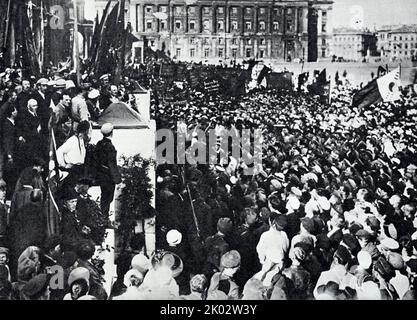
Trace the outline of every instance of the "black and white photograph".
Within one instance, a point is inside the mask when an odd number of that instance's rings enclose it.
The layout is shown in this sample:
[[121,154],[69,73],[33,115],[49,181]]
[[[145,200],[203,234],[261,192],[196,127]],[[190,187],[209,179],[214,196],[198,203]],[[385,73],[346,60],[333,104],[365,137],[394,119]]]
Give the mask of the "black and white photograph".
[[108,300],[165,301],[157,308],[156,317],[208,318],[212,315],[259,316],[261,301],[274,300],[386,300],[417,300],[417,0],[0,0],[0,300]]

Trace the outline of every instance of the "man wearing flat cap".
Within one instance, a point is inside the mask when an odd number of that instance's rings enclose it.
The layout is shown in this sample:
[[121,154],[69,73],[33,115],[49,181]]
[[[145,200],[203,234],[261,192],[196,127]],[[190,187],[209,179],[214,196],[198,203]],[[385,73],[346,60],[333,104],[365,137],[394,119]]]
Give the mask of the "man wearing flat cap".
[[48,79],[42,78],[37,81],[37,90],[32,94],[32,98],[38,102],[38,108],[37,112],[39,116],[40,120],[41,128],[41,134],[47,136],[49,132],[48,129],[48,123],[50,115],[50,107],[49,109],[51,99],[47,92],[48,88]]
[[96,181],[99,185],[101,189],[101,196],[100,205],[103,216],[108,219],[109,213],[110,205],[114,197],[115,186],[121,182],[121,176],[117,164],[117,152],[112,142],[113,132],[114,126],[110,123],[104,123],[101,128],[101,132],[104,138],[98,142],[95,149],[95,159],[98,161],[96,177]]

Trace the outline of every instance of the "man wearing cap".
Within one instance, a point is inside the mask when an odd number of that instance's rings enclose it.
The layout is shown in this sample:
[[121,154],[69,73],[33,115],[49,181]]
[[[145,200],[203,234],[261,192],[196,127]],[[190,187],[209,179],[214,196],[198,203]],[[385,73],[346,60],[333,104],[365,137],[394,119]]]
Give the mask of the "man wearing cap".
[[44,135],[48,135],[48,123],[50,115],[50,108],[49,110],[50,102],[50,98],[47,93],[48,87],[48,79],[42,78],[37,81],[37,86],[38,90],[34,91],[31,97],[38,102],[38,109],[37,111],[40,119],[41,127],[41,133]]
[[19,112],[27,107],[28,102],[31,98],[31,84],[29,80],[25,79],[22,82],[22,90],[18,95],[17,99],[18,109]]
[[95,158],[98,162],[97,166],[96,181],[99,185],[101,189],[101,197],[100,204],[102,213],[108,220],[110,205],[112,203],[114,196],[115,186],[121,182],[121,176],[117,164],[117,152],[112,142],[113,132],[114,126],[110,123],[104,123],[101,128],[101,132],[104,138],[98,142],[95,148]]
[[239,270],[241,261],[239,252],[235,250],[224,253],[220,262],[222,271],[213,274],[208,291],[208,295],[218,290],[221,290],[221,287],[226,287],[226,295],[229,300],[236,300],[240,298],[239,291],[239,286],[235,283],[234,277]]
[[91,89],[88,93],[86,101],[89,113],[92,121],[97,121],[98,118],[101,112],[100,106],[98,101],[100,94],[99,90],[95,89]]
[[206,258],[204,270],[206,276],[211,277],[213,273],[220,270],[220,260],[224,253],[228,252],[230,247],[229,243],[226,241],[226,237],[230,235],[233,230],[233,226],[232,221],[228,218],[220,218],[217,223],[217,233],[213,235],[206,238],[204,242],[204,247],[206,254]]
[[90,119],[90,115],[88,109],[88,108],[85,97],[87,91],[83,88],[74,88],[75,96],[72,100],[71,105],[71,113],[70,117],[72,118],[73,122],[73,130],[77,130],[76,129],[79,123],[83,121],[87,121]]
[[49,121],[48,126],[49,130],[54,130],[55,139],[56,143],[56,148],[59,148],[68,138],[71,132],[72,128],[72,121],[70,117],[71,98],[68,93],[63,93],[65,94],[59,95],[59,102],[53,109]]

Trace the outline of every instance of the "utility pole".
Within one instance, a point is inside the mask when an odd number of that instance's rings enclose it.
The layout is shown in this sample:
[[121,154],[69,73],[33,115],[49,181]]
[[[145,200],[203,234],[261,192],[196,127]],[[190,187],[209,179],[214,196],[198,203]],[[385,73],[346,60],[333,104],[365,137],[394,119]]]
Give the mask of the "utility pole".
[[74,21],[73,36],[74,44],[73,42],[74,53],[73,55],[75,71],[76,71],[77,85],[80,86],[81,79],[80,74],[79,57],[79,53],[78,32],[78,27],[77,6],[77,0],[73,0],[74,14]]

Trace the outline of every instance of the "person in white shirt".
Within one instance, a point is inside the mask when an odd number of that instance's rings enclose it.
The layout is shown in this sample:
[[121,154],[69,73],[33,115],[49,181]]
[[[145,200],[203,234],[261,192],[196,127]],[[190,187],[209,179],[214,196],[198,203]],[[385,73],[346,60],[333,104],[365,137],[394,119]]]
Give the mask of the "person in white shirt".
[[68,176],[64,178],[63,189],[65,189],[65,187],[74,188],[76,183],[81,176],[84,172],[84,165],[86,153],[86,149],[85,144],[90,140],[91,134],[91,127],[89,121],[81,121],[77,128],[77,133],[69,138],[66,142],[59,147],[56,152],[57,161],[60,169],[68,172]]
[[284,259],[287,254],[290,247],[290,243],[287,235],[284,229],[287,225],[287,221],[286,216],[281,214],[271,213],[270,222],[270,229],[262,234],[256,248],[261,265],[272,263],[277,264],[282,269],[284,265]]

